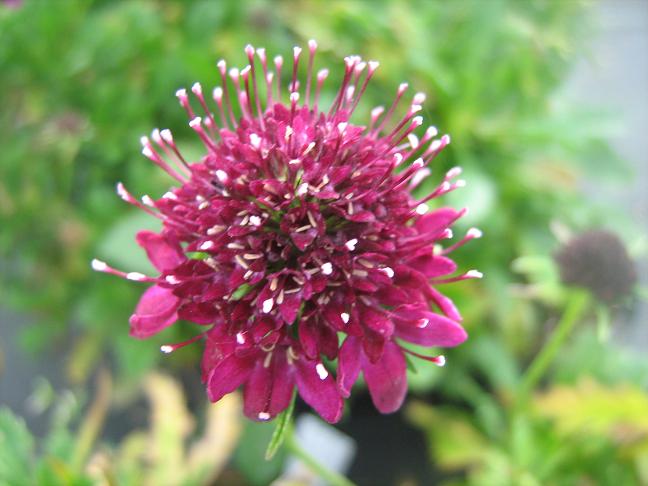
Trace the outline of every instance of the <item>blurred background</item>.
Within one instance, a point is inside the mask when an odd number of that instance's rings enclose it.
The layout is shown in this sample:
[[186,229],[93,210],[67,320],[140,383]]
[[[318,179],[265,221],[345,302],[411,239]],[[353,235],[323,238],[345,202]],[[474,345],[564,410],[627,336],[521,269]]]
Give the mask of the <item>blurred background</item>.
[[[273,426],[244,421],[235,393],[215,405],[208,404],[198,373],[199,345],[166,356],[159,353],[159,345],[184,339],[193,333],[176,325],[147,342],[128,337],[128,318],[142,290],[138,284],[91,272],[89,262],[95,256],[125,270],[148,271],[145,255],[133,241],[136,230],[156,227],[152,219],[123,203],[113,192],[119,180],[136,194],[161,195],[172,182],[140,155],[139,137],[155,127],[172,129],[182,149],[199,155],[201,148],[173,94],[199,80],[205,87],[217,84],[216,60],[242,65],[247,42],[285,56],[312,37],[319,42],[318,66],[332,68],[328,89],[335,88],[344,56],[355,53],[382,63],[363,101],[359,124],[373,106],[389,103],[400,81],[428,94],[424,117],[454,140],[438,159],[427,190],[452,166],[462,166],[468,185],[442,202],[471,208],[455,234],[477,225],[485,236],[454,254],[461,268],[482,270],[486,278],[446,288],[461,310],[471,339],[464,345],[445,352],[449,362],[443,370],[422,361],[409,375],[411,394],[399,414],[380,416],[361,387],[354,391],[345,419],[335,428],[318,423],[300,430],[314,455],[360,485],[648,485],[648,333],[647,286],[648,227],[648,2],[641,0],[276,1],[66,0],[0,0],[0,480],[1,485],[225,485],[318,484],[281,452],[271,461],[262,460]],[[593,228],[613,233],[627,250],[633,265],[617,262],[605,245],[572,263],[576,235]],[[564,321],[573,320],[573,328],[541,377],[531,381],[525,372]],[[594,273],[580,292],[562,282],[574,263]],[[624,290],[612,300],[601,297],[601,285]],[[582,291],[591,294],[586,305],[574,306]]]

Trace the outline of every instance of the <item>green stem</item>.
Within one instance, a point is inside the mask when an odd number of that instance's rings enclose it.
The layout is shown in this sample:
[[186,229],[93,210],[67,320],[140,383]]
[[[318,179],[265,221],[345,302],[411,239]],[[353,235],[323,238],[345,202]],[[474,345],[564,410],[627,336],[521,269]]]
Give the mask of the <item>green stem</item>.
[[526,401],[533,390],[538,384],[545,374],[567,338],[581,317],[589,302],[589,294],[583,291],[578,291],[570,295],[564,312],[560,320],[556,326],[549,339],[534,359],[522,378],[522,383],[520,389],[520,397],[522,401]]
[[312,471],[332,486],[355,486],[355,484],[343,476],[326,468],[314,458],[299,444],[294,436],[292,426],[286,437],[285,444],[286,449],[294,456],[300,460]]

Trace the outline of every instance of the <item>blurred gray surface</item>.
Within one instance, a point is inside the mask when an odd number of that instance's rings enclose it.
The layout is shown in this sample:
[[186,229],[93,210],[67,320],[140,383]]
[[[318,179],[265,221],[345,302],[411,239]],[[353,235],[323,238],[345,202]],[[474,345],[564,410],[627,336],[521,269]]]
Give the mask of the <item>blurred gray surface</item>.
[[[591,197],[599,201],[609,201],[611,205],[620,205],[627,209],[629,217],[644,236],[648,234],[648,0],[600,0],[594,11],[597,33],[588,47],[588,54],[576,65],[563,90],[568,99],[580,105],[601,107],[621,122],[621,130],[609,134],[609,141],[616,152],[632,166],[634,177],[629,184],[611,184],[603,188],[598,185],[590,186]],[[648,344],[648,305],[645,301],[637,304],[629,323],[624,323],[614,329],[617,339],[642,352]],[[639,257],[641,285],[648,286],[648,249],[644,248]],[[623,236],[631,244],[638,239],[637,234]]]

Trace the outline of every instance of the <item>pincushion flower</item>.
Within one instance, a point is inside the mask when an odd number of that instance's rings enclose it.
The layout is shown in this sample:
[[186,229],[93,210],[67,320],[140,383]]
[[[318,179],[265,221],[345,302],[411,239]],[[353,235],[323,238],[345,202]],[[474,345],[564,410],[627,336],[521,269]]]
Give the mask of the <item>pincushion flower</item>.
[[[149,284],[129,321],[132,336],[144,339],[183,319],[206,326],[206,331],[189,341],[203,340],[202,377],[211,401],[243,387],[245,415],[255,420],[270,420],[289,405],[295,386],[301,398],[330,423],[340,420],[344,401],[362,370],[375,406],[385,414],[399,409],[407,392],[406,352],[442,365],[443,356],[427,357],[406,349],[404,342],[433,347],[454,347],[466,339],[459,312],[437,286],[482,275],[475,270],[459,274],[448,253],[481,234],[475,228],[454,245],[443,245],[452,236],[451,225],[466,212],[446,207],[428,212],[426,203],[463,185],[457,169],[450,170],[429,195],[417,201],[410,193],[430,172],[428,165],[450,141],[447,135],[437,138],[437,130],[430,126],[420,139],[413,133],[423,123],[419,113],[425,95],[416,93],[401,118],[396,117],[408,85],[401,84],[389,109],[373,108],[367,127],[349,121],[378,65],[353,56],[345,58],[343,80],[330,106],[320,106],[320,94],[328,72],[312,70],[317,45],[310,41],[305,82],[297,80],[302,51],[295,47],[285,92],[282,57],[275,57],[272,72],[264,50],[245,47],[249,65],[239,71],[218,63],[222,84],[214,89],[209,102],[198,82],[191,87],[191,97],[183,88],[175,94],[191,120],[189,124],[204,144],[205,154],[199,161],[186,161],[169,130],[154,130],[150,139],[142,137],[143,154],[177,180],[179,185],[155,200],[145,195],[140,202],[118,183],[119,196],[162,221],[162,232],[141,231],[136,239],[160,274],[156,277],[118,271],[95,259],[93,268]],[[187,343],[163,346],[168,353]]]

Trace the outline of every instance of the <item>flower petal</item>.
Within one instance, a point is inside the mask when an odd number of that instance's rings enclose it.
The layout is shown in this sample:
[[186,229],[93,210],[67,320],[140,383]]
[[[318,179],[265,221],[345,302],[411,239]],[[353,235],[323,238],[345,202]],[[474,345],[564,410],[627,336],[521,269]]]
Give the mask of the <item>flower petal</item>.
[[346,398],[350,397],[351,390],[359,375],[361,365],[362,349],[360,340],[352,336],[348,336],[345,340],[340,349],[339,354],[337,374],[337,382],[341,395]]
[[460,324],[453,320],[438,314],[427,312],[418,326],[411,322],[397,321],[396,330],[395,335],[404,340],[412,343],[427,346],[453,347],[463,343],[467,338],[467,333]]
[[286,408],[290,402],[294,385],[294,367],[287,364],[285,352],[275,351],[273,355],[270,365],[266,367],[263,359],[257,360],[254,368],[245,385],[244,392],[244,414],[252,420],[270,420]]
[[168,237],[163,236],[150,231],[139,231],[136,236],[136,241],[146,252],[150,261],[158,270],[162,271],[171,270],[186,260],[179,245],[171,243]]
[[435,236],[439,234],[461,216],[461,212],[449,207],[444,207],[421,216],[415,223],[415,227],[418,229],[419,233],[426,233]]
[[330,374],[323,369],[323,365],[312,360],[303,359],[299,359],[295,362],[296,370],[296,380],[299,393],[306,403],[312,407],[323,419],[330,423],[335,423],[339,421],[342,415],[343,407],[343,400],[333,379]]
[[441,256],[433,256],[432,253],[426,255],[422,255],[408,261],[408,264],[424,275],[429,278],[450,274],[456,271],[457,266],[451,259]]
[[405,358],[402,351],[399,346],[390,341],[385,344],[381,359],[374,363],[365,360],[363,364],[363,372],[373,402],[377,409],[382,413],[392,413],[399,409],[403,402],[407,391],[406,366]]
[[254,355],[242,357],[237,356],[236,353],[232,353],[220,361],[210,372],[207,383],[207,393],[210,401],[215,402],[219,400],[225,395],[234,391],[247,380],[254,368],[256,360]]
[[174,323],[177,319],[177,311],[179,300],[169,289],[155,285],[148,288],[141,297],[139,302],[136,307],[135,312],[129,319],[130,326],[130,335],[137,338],[143,339],[155,334]]

